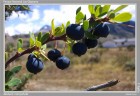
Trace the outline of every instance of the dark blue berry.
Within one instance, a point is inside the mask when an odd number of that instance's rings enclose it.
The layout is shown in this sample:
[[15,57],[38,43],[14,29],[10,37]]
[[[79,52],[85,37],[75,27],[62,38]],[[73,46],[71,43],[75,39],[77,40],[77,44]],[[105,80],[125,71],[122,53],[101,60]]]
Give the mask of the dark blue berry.
[[87,46],[83,43],[77,42],[79,43],[75,43],[72,48],[73,53],[79,56],[80,56],[86,53],[87,49]]
[[40,72],[40,70],[41,72],[44,66],[43,62],[41,60],[34,56],[32,56],[32,54],[28,56],[29,58],[26,64],[26,67],[29,72],[36,74]]
[[94,40],[90,39],[85,39],[85,43],[88,48],[92,48],[96,47],[98,43],[97,39],[92,39]]
[[78,24],[70,24],[66,29],[66,35],[73,40],[79,40],[83,38],[84,36],[84,30],[82,26]]
[[60,51],[56,49],[53,49],[49,51],[47,55],[47,56],[50,60],[55,62],[57,59],[57,58],[61,56],[61,52]]
[[56,65],[58,68],[62,70],[68,68],[70,64],[70,62],[69,58],[65,57],[66,56],[63,56],[59,57],[56,61]]
[[97,25],[95,28],[93,35],[100,37],[107,37],[109,34],[110,28],[108,27],[109,26],[104,23],[100,23],[102,24]]

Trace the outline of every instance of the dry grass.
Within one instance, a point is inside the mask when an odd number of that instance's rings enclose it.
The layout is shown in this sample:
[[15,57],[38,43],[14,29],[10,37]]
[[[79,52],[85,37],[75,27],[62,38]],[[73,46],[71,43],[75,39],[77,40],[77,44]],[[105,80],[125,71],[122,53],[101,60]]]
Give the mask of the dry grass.
[[[56,67],[54,63],[52,62],[46,61],[48,62],[44,62],[45,66],[44,70],[31,78],[24,87],[24,90],[35,91],[66,91],[77,91],[75,90],[81,91],[91,86],[96,85],[115,79],[119,79],[120,82],[116,85],[112,87],[104,89],[101,90],[108,91],[134,91],[135,89],[135,71],[126,71],[123,69],[123,65],[129,60],[135,57],[135,51],[129,51],[125,48],[119,49],[120,48],[108,49],[103,49],[97,48],[99,49],[88,50],[88,52],[84,55],[80,57],[76,56],[73,55],[66,51],[65,55],[69,57],[71,60],[71,64],[69,68],[65,70],[61,70],[57,68]],[[18,75],[20,77],[24,74],[22,73],[27,73],[25,66],[28,54],[27,56],[26,54],[23,58],[15,62],[14,63],[11,67],[17,65],[23,65],[22,70]],[[88,60],[96,54],[100,54],[100,58],[99,62],[94,62],[94,60],[90,61]]]

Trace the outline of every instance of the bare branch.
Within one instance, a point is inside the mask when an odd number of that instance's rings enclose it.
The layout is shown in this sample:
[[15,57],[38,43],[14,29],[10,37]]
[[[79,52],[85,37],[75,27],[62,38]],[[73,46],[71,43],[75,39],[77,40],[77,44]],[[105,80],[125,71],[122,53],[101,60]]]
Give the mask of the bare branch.
[[98,85],[87,88],[86,91],[94,91],[105,88],[113,86],[120,82],[119,80],[112,80],[103,84]]

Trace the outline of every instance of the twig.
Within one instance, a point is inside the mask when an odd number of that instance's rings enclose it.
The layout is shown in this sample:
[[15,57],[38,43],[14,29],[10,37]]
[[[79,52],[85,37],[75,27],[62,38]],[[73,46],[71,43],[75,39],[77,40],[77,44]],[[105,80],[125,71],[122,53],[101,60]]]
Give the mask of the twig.
[[[5,63],[5,68],[7,68],[9,64],[15,60],[16,59],[26,54],[32,53],[34,50],[38,50],[39,49],[35,46],[30,48],[29,48],[20,53],[18,53],[18,52]],[[60,40],[66,41],[66,34],[63,35],[59,37],[54,37],[50,38],[46,41],[43,43],[43,45],[51,41]]]
[[119,80],[112,80],[108,82],[106,82],[106,83],[95,86],[90,87],[85,90],[87,91],[94,91],[104,88],[113,86],[120,82]]

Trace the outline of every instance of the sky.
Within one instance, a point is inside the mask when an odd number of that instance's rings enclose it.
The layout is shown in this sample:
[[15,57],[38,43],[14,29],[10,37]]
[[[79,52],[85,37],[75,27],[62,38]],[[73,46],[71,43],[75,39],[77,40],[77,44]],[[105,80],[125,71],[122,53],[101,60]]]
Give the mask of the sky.
[[[28,34],[30,32],[35,32],[39,30],[39,29],[45,25],[49,25],[51,24],[51,20],[54,19],[54,22],[56,26],[62,24],[62,23],[66,24],[67,21],[71,21],[69,22],[73,23],[75,22],[76,10],[79,6],[81,6],[81,10],[85,15],[86,13],[87,18],[91,17],[90,16],[90,14],[88,10],[88,5],[31,5],[30,8],[33,11],[28,14],[22,14],[19,12],[18,14],[14,12],[12,14],[9,18],[9,19],[5,21],[5,33],[6,33],[11,36],[18,34]],[[132,13],[132,20],[134,20],[135,22],[136,16],[136,12],[135,5],[128,5],[127,7],[120,11],[118,12],[128,12]],[[111,5],[111,8],[109,9],[114,9],[120,5]]]

